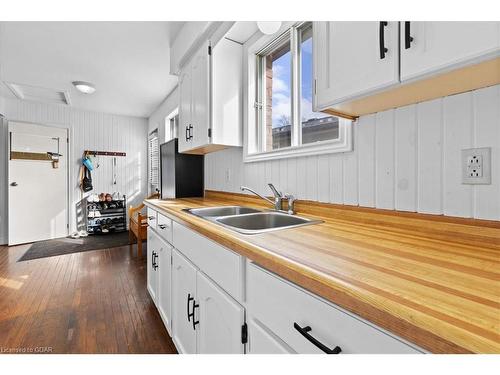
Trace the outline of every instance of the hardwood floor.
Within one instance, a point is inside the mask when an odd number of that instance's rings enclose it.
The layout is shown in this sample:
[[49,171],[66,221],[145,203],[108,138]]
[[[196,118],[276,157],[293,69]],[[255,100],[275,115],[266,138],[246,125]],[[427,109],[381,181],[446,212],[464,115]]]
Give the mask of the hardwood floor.
[[0,246],[0,353],[28,352],[77,353],[176,353],[175,348],[146,289],[146,259],[131,256],[128,246],[111,249],[84,252],[21,262],[17,262],[29,245],[12,247]]

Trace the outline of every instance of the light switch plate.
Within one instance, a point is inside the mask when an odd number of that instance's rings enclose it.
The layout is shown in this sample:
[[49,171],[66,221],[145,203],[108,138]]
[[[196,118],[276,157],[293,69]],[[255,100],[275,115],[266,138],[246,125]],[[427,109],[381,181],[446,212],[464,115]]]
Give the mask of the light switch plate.
[[466,149],[462,150],[462,184],[491,184],[491,148],[485,147],[481,148]]

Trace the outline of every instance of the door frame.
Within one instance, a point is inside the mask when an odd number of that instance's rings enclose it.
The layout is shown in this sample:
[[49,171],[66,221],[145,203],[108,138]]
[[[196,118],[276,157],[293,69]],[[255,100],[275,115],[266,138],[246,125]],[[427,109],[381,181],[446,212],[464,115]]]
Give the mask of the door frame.
[[[69,236],[70,227],[70,223],[71,211],[70,213],[71,201],[70,186],[71,170],[70,166],[71,160],[70,158],[71,154],[71,146],[70,141],[72,136],[71,127],[64,124],[49,123],[35,122],[22,120],[8,119],[4,117],[4,119],[7,123],[6,144],[7,142],[6,153],[7,151],[6,160],[6,182],[7,196],[6,209],[7,215],[6,236],[5,240],[9,243],[9,229],[10,223],[8,219],[10,206],[9,203],[10,197],[9,188],[10,166],[9,159],[10,161],[11,139],[10,123],[20,123],[38,126],[43,126],[66,130],[67,139],[66,146],[67,161],[66,164],[66,192],[67,196],[66,205],[66,217],[67,223],[66,232],[66,236]],[[64,150],[64,147],[60,148]]]

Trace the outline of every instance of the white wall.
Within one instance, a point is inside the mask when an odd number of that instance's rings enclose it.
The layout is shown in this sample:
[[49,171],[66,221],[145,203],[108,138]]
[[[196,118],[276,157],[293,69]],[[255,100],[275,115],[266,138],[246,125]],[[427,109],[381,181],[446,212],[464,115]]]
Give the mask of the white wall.
[[[112,157],[100,157],[100,166],[92,175],[94,188],[93,192],[111,192],[117,191],[127,195],[128,204],[136,205],[140,203],[147,193],[147,141],[148,124],[147,119],[84,111],[58,105],[50,105],[5,98],[5,116],[7,120],[23,121],[63,127],[68,127],[70,131],[70,199],[71,205],[70,228],[72,232],[76,227],[76,221],[75,208],[77,203],[83,197],[78,185],[78,173],[84,149],[126,152],[126,157],[117,158],[117,185],[112,185]],[[0,225],[0,237],[6,237],[5,218],[7,214],[5,198],[0,200]],[[4,146],[7,135],[7,126],[0,133],[0,143]],[[5,172],[0,160],[0,177]],[[6,153],[6,149],[2,146],[2,155]],[[1,186],[7,185],[2,182]]]
[[[234,148],[207,155],[205,159],[205,185],[207,189],[235,192],[239,192],[239,185],[248,185],[264,193],[269,193],[266,183],[271,182],[284,191],[294,194],[300,199],[379,208],[485,219],[500,220],[500,85],[361,117],[354,125],[354,151],[349,153],[295,158],[255,163],[243,163],[242,148]],[[473,147],[492,147],[492,185],[461,185],[461,161],[460,150]],[[226,180],[226,172],[229,168],[230,179]]]
[[164,142],[165,138],[165,118],[170,114],[178,107],[179,103],[179,91],[177,86],[167,97],[160,105],[150,116],[148,120],[148,132],[150,133],[155,130],[158,129],[160,144]]

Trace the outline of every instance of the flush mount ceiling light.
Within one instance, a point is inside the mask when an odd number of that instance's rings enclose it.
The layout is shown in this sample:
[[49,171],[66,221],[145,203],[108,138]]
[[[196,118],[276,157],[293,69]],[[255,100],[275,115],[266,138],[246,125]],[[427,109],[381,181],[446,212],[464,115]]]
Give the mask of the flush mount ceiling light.
[[95,86],[92,84],[88,82],[80,81],[73,81],[72,83],[75,87],[76,89],[85,94],[91,94],[95,92],[96,90]]
[[275,33],[280,29],[282,22],[280,21],[257,21],[257,25],[260,31],[263,33],[267,35],[271,35]]

